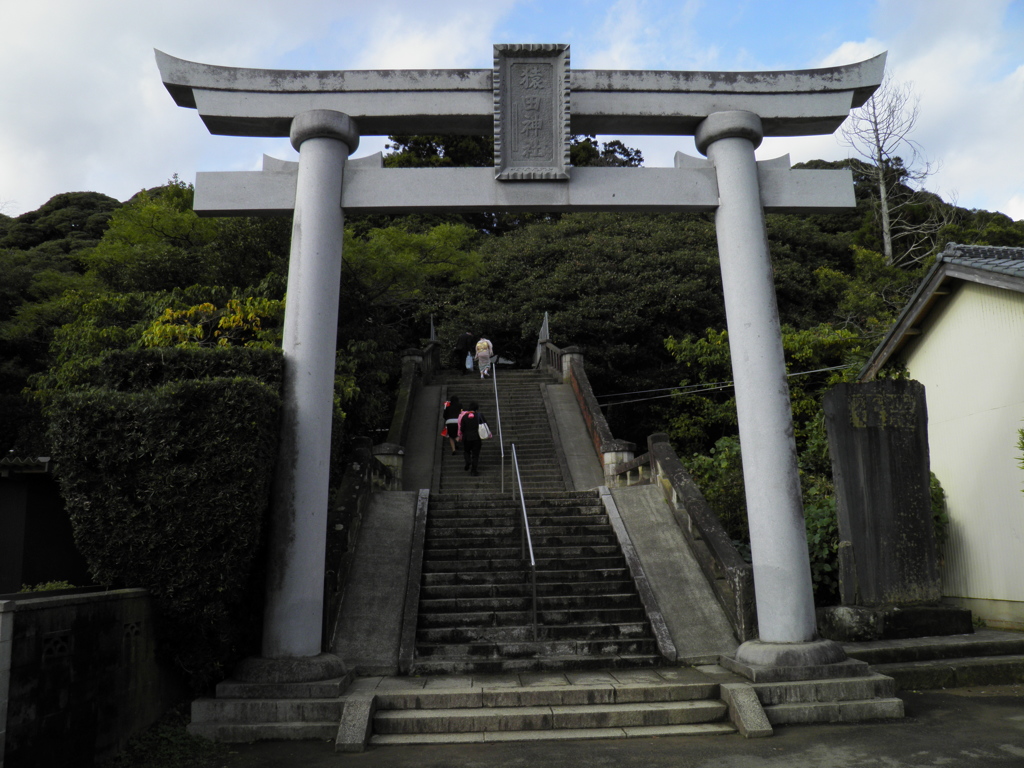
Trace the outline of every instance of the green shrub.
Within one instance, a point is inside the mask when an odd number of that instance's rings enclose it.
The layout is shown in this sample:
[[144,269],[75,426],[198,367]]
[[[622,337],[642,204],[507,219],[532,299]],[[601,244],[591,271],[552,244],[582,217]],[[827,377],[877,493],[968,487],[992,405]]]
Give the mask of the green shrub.
[[816,482],[809,483],[803,490],[804,513],[813,590],[816,605],[825,606],[839,604],[838,543],[839,539],[836,501],[831,483],[818,477]]
[[[158,647],[187,673],[197,690],[219,678],[226,663],[254,649],[243,647],[245,636],[259,637],[252,601],[262,585],[257,570],[278,437],[279,389],[252,378],[216,378],[175,381],[132,393],[97,387],[55,395],[48,414],[59,478],[78,546],[98,583],[114,587],[145,587],[152,593],[157,614]],[[144,370],[137,376],[128,375],[131,363],[113,356],[105,363],[124,371],[127,383],[177,376],[181,369],[172,365],[161,373]],[[222,362],[231,368],[240,351],[231,349]],[[167,360],[196,362],[189,355],[169,356]],[[211,374],[217,368],[212,362],[205,370]]]
[[122,751],[105,764],[109,768],[221,768],[227,764],[234,752],[228,745],[213,742],[207,739],[189,734],[186,729],[190,719],[184,708],[178,708],[167,713],[155,724],[131,737]]
[[164,347],[154,348],[113,350],[101,356],[96,367],[91,370],[87,380],[92,386],[109,388],[127,392],[136,392],[178,380],[198,380],[216,377],[222,378],[251,377],[280,390],[283,373],[281,353],[249,347],[223,347],[216,349],[193,347]]
[[32,585],[22,584],[21,593],[27,593],[53,591],[71,589],[76,587],[69,582],[61,580],[59,581],[51,581]]
[[[740,553],[749,561],[750,557],[750,540],[742,468],[742,455],[739,438],[732,436],[719,439],[708,455],[695,454],[687,462],[688,470]],[[838,601],[838,530],[834,492],[829,477],[802,471],[801,476],[808,549],[816,605],[832,605]],[[801,457],[802,463],[812,463],[809,449]]]
[[943,548],[948,537],[949,519],[946,506],[946,495],[938,478],[934,473],[930,473],[930,488],[931,510],[938,561],[941,565],[944,559],[943,554]]
[[717,515],[728,536],[743,549],[749,552],[749,537],[739,437],[730,436],[719,439],[707,455],[695,454],[687,460],[686,467],[711,508]]

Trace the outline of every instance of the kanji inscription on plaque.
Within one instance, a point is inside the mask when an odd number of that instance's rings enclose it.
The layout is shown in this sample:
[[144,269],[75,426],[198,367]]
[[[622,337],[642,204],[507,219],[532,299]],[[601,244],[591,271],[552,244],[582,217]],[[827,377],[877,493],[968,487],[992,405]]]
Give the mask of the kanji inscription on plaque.
[[500,180],[567,180],[569,163],[569,46],[564,44],[542,45],[500,45],[495,45],[494,88],[495,177]]

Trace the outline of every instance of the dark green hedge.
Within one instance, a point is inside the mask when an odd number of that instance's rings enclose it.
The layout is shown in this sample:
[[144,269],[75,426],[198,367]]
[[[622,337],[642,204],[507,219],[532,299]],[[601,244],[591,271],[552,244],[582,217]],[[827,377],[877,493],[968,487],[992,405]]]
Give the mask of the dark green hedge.
[[281,352],[255,348],[237,347],[207,348],[193,347],[165,347],[161,348],[114,350],[103,355],[97,366],[88,372],[89,381],[93,386],[106,387],[122,391],[138,391],[178,380],[190,380],[214,377],[253,377],[277,389],[281,386],[283,372]]
[[[197,690],[221,677],[223,668],[240,655],[256,651],[244,642],[260,636],[253,597],[263,590],[258,565],[278,436],[280,389],[249,377],[175,381],[132,393],[101,387],[57,395],[48,414],[58,473],[79,548],[98,582],[113,587],[144,587],[152,591],[159,620],[158,635],[162,648],[188,675]],[[127,389],[184,375],[185,371],[213,373],[236,365],[232,360],[249,359],[248,350],[163,350],[163,368],[151,361],[154,350],[110,354],[106,360],[111,383]],[[263,363],[274,369],[278,355],[262,352]]]

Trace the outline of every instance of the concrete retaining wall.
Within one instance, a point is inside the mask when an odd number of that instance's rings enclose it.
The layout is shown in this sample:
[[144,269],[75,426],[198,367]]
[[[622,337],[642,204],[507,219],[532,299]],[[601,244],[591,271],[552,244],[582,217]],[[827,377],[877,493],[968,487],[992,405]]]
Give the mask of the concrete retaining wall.
[[1,767],[28,766],[87,766],[115,755],[131,734],[148,726],[184,695],[173,676],[158,666],[154,653],[153,613],[147,591],[139,589],[107,591],[77,591],[49,596],[44,593],[5,595],[0,601],[0,713],[5,713]]

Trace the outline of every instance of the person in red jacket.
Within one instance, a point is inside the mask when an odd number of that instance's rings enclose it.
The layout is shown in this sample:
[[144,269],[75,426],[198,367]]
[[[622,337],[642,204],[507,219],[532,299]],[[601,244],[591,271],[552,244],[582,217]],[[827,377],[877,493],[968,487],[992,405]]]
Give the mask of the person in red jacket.
[[443,416],[445,424],[445,434],[450,444],[452,456],[456,454],[457,448],[457,443],[458,419],[462,412],[460,400],[458,395],[453,395],[449,401],[446,401],[444,405]]

